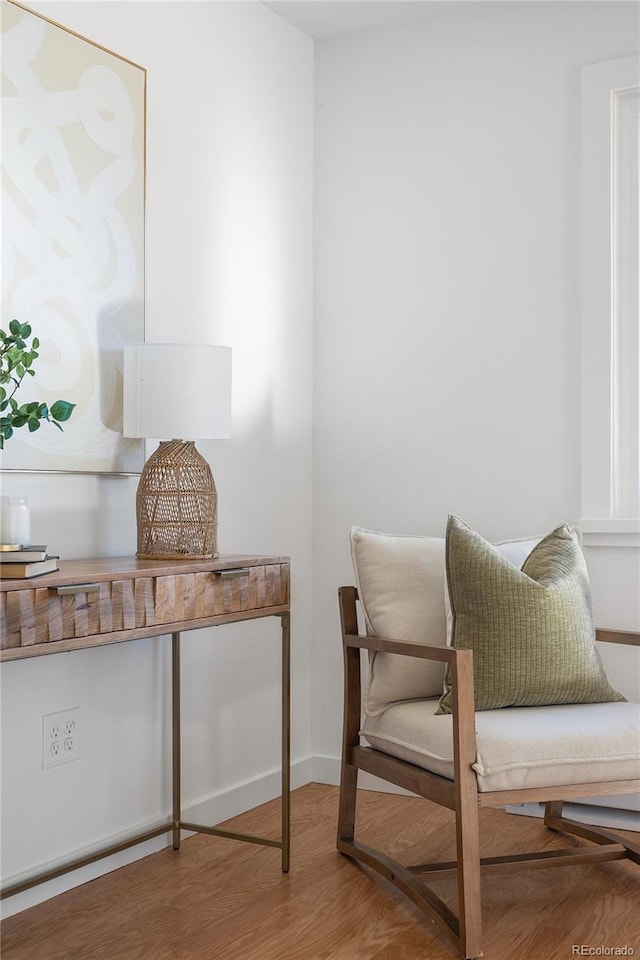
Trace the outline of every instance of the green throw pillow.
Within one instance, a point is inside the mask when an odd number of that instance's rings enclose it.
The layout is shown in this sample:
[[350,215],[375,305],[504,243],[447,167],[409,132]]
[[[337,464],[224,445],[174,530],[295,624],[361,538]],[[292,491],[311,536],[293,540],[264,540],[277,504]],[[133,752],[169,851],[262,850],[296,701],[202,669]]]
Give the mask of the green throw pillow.
[[[626,699],[609,686],[596,646],[588,574],[580,546],[568,526],[564,523],[539,542],[519,569],[459,518],[450,516],[446,536],[446,573],[453,618],[452,646],[459,649],[472,649],[474,653],[475,710],[512,706],[619,701]],[[446,669],[444,690],[438,709],[439,713],[451,713],[450,671]]]

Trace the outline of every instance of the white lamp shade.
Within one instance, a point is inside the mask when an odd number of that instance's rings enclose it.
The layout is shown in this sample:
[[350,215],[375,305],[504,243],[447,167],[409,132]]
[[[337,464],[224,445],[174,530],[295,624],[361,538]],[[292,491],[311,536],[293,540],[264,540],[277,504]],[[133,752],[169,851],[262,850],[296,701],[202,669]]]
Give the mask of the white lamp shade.
[[231,348],[223,346],[147,343],[124,346],[124,395],[123,436],[163,440],[172,439],[194,440],[203,439],[221,439],[230,437],[231,411]]

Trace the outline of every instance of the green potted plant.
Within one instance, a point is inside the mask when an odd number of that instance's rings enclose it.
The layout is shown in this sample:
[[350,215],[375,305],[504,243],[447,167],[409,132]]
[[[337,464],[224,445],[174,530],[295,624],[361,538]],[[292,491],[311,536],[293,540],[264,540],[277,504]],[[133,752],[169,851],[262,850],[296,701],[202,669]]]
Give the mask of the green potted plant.
[[38,356],[39,340],[33,335],[31,325],[13,319],[10,324],[8,334],[0,328],[0,449],[4,448],[5,443],[17,429],[26,426],[31,433],[38,430],[42,421],[47,421],[62,430],[61,424],[69,419],[76,404],[63,400],[57,400],[50,407],[44,402],[32,401],[19,405],[15,397],[25,376],[35,376],[33,365]]

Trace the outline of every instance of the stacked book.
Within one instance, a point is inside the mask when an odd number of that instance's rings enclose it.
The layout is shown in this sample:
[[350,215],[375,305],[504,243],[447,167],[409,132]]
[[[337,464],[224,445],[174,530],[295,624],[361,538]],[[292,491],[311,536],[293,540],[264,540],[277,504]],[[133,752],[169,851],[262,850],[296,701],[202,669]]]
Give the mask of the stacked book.
[[3,546],[0,552],[0,578],[23,579],[37,576],[58,570],[58,557],[47,554],[47,545],[34,545],[23,547],[13,545]]

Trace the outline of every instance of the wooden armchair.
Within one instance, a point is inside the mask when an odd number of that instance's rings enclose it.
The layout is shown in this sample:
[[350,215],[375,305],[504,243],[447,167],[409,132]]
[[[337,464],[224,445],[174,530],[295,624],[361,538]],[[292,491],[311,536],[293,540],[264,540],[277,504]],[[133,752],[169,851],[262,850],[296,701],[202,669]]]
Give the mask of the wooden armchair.
[[[337,849],[376,871],[404,893],[452,938],[464,958],[482,957],[481,874],[484,869],[512,870],[628,858],[640,865],[640,846],[609,831],[564,818],[563,802],[573,799],[640,792],[640,732],[638,728],[639,705],[626,702],[587,703],[474,710],[474,651],[445,645],[441,636],[431,645],[418,641],[415,633],[404,640],[375,636],[371,620],[390,623],[394,615],[392,596],[377,607],[372,591],[386,568],[392,582],[401,563],[385,541],[373,564],[356,562],[356,576],[365,594],[365,634],[359,631],[357,613],[358,588],[343,586],[339,593],[345,668],[344,728]],[[360,769],[455,812],[457,860],[406,867],[355,839],[357,777]],[[480,859],[478,809],[526,802],[545,802],[545,826],[588,841],[586,846]],[[450,683],[451,715],[437,715],[439,699],[431,694],[422,699],[415,696],[415,674],[426,664],[446,666]],[[429,875],[445,876],[447,871],[457,874],[458,916],[428,886]],[[550,743],[560,737],[559,730],[575,748],[575,762],[559,761]],[[597,640],[640,645],[640,634],[598,630]],[[402,700],[390,656],[405,666],[408,697]],[[379,705],[380,689],[372,690],[372,684],[385,680],[396,685],[391,703]],[[361,651],[368,651],[369,665],[363,712]],[[403,581],[405,607],[411,592]],[[422,595],[425,579],[417,578]],[[444,544],[435,549],[442,559]],[[549,724],[555,732],[549,739]]]

